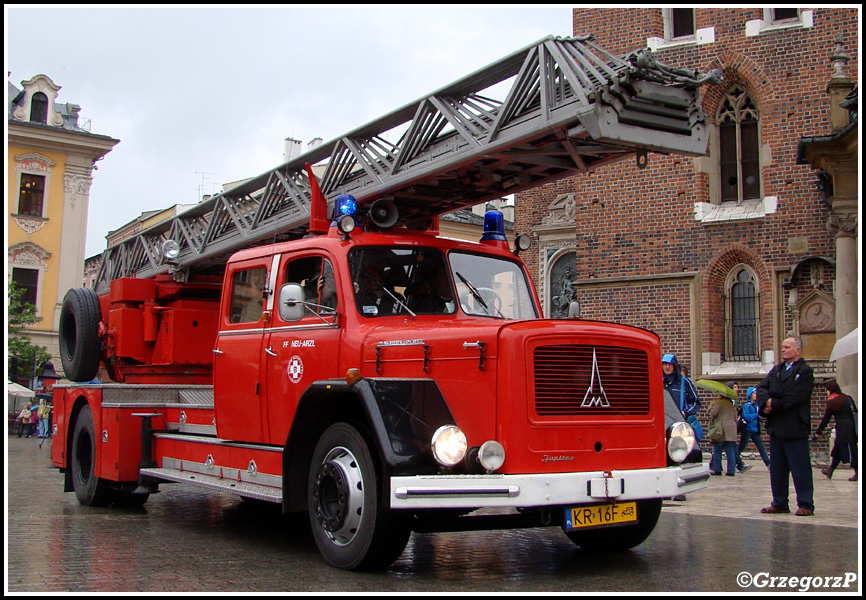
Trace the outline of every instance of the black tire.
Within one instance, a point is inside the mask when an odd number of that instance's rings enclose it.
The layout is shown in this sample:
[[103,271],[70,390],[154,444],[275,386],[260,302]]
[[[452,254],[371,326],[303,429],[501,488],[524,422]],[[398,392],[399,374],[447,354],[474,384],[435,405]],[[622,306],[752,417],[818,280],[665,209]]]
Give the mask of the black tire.
[[314,538],[321,553],[328,563],[338,568],[349,570],[367,570],[383,568],[391,564],[405,549],[410,533],[407,514],[387,508],[386,490],[366,440],[356,428],[346,423],[337,423],[328,428],[321,437],[313,453],[308,480],[308,511]]
[[640,544],[651,534],[656,525],[661,512],[662,504],[662,499],[638,501],[638,522],[632,525],[628,525],[580,531],[565,532],[572,542],[588,551],[597,552],[611,552],[627,550]]
[[78,415],[72,438],[72,445],[70,455],[70,465],[73,488],[80,504],[87,506],[106,506],[112,501],[112,497],[109,480],[96,477],[96,447],[97,439],[95,427],[91,410],[89,406],[85,406]]
[[59,324],[59,339],[60,355],[64,371],[65,377],[73,381],[90,381],[97,375],[100,361],[101,347],[99,336],[99,323],[101,319],[101,311],[97,295],[94,290],[86,288],[72,288],[65,295],[61,310]]

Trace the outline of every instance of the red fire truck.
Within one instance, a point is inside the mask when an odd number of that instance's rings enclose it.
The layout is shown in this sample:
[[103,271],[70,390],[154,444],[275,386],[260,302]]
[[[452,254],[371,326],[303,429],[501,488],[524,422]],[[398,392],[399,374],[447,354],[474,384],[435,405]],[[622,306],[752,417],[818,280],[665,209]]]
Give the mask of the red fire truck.
[[[52,462],[65,473],[65,487],[87,506],[142,504],[164,484],[179,482],[283,505],[284,512],[307,511],[317,545],[329,564],[349,570],[387,566],[401,554],[412,532],[554,525],[585,549],[619,549],[637,546],[653,531],[664,498],[704,488],[709,475],[704,464],[681,464],[696,443],[687,423],[665,424],[659,339],[653,333],[630,326],[572,318],[544,319],[537,291],[518,255],[530,238],[518,235],[512,252],[498,211],[486,214],[481,241],[473,243],[439,237],[439,214],[629,157],[645,165],[648,150],[700,155],[706,148],[706,131],[696,89],[708,78],[658,65],[647,51],[616,58],[586,39],[546,39],[418,101],[106,250],[96,289],[69,290],[61,309],[60,346],[67,383],[55,386]],[[480,92],[510,79],[508,96],[500,102]],[[399,143],[390,143],[384,134],[402,125]],[[111,382],[95,380],[101,366]]]

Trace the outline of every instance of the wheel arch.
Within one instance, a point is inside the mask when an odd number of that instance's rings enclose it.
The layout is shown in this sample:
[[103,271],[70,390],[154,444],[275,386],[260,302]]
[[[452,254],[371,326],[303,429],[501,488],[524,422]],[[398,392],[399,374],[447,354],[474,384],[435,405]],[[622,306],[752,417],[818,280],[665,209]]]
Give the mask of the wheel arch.
[[[64,463],[64,492],[70,492],[74,491],[72,477],[71,459],[72,455],[72,448],[75,428],[81,412],[85,406],[90,406],[91,412],[94,417],[94,425],[96,425],[98,413],[96,406],[91,403],[84,394],[79,394],[73,401],[66,427]],[[97,452],[99,451],[99,444],[96,444]],[[99,461],[97,456],[97,466]]]
[[347,422],[360,425],[372,446],[371,450],[383,469],[383,475],[433,473],[438,469],[430,449],[431,436],[439,426],[455,422],[438,387],[433,380],[368,379],[364,378],[351,385],[342,380],[321,381],[311,385],[300,399],[284,449],[283,458],[283,512],[306,510],[306,488],[308,469],[316,443],[324,431],[335,422]]

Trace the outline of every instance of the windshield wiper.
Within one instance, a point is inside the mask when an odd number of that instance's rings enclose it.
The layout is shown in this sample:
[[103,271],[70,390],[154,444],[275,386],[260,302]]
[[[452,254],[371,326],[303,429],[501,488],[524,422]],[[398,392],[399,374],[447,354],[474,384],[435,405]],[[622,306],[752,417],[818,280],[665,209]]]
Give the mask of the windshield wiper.
[[[491,313],[490,308],[487,303],[483,298],[481,293],[478,288],[467,279],[459,272],[455,272],[456,276],[466,285],[472,295],[485,310],[486,314],[489,316],[496,316]],[[499,310],[494,305],[494,309],[500,318],[505,318]]]

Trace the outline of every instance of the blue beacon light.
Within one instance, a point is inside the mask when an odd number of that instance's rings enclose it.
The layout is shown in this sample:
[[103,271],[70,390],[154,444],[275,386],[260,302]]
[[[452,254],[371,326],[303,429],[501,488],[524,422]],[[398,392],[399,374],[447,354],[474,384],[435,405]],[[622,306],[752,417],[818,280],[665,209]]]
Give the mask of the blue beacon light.
[[357,210],[357,203],[354,196],[347,194],[340,194],[335,199],[334,214],[331,227],[336,227],[343,235],[344,240],[348,239],[349,233],[354,230],[357,224],[355,217]]
[[335,198],[334,221],[336,221],[341,216],[346,215],[354,218],[357,211],[357,205],[355,197],[349,194],[340,194]]
[[508,241],[504,233],[504,219],[502,213],[496,210],[490,210],[485,213],[483,225],[483,232],[480,241]]

